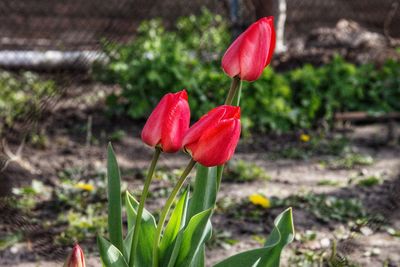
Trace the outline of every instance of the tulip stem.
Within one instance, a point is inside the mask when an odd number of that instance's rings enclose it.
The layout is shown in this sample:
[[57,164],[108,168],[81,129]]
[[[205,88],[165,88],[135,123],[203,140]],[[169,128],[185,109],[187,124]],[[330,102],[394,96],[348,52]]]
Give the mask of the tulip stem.
[[237,89],[241,86],[241,79],[237,76],[235,76],[232,80],[231,86],[229,90],[228,95],[225,102],[225,105],[232,105],[233,100],[236,94]]
[[234,97],[232,103],[232,105],[236,106],[240,106],[240,101],[242,89],[242,79],[241,81],[240,79],[239,84]]
[[161,234],[163,226],[165,222],[170,209],[178,193],[186,180],[187,177],[190,172],[197,162],[192,159],[191,160],[185,169],[174,188],[167,200],[166,203],[161,212],[160,218],[156,229],[156,234],[154,239],[153,248],[153,267],[158,267],[158,249],[161,237]]
[[134,266],[135,253],[138,243],[141,224],[142,214],[143,214],[144,206],[149,190],[149,189],[155,169],[157,163],[161,152],[161,149],[158,147],[156,147],[153,156],[145,181],[143,190],[141,196],[137,212],[136,221],[135,220],[134,231],[132,240],[132,244],[130,253],[129,266],[132,267]]

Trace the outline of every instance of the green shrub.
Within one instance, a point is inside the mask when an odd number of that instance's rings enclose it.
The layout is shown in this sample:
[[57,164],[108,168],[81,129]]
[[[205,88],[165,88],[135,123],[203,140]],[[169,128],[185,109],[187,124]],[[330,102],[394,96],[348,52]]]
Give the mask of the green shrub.
[[194,16],[179,18],[176,24],[176,31],[167,31],[163,26],[160,20],[152,20],[143,22],[139,28],[137,36],[134,41],[127,45],[113,45],[105,47],[111,61],[105,68],[95,65],[94,75],[103,82],[112,83],[118,82],[123,88],[121,95],[111,95],[108,99],[108,104],[112,113],[121,114],[125,113],[134,118],[142,118],[147,115],[165,93],[172,91],[177,91],[186,88],[190,90],[190,103],[194,116],[198,117],[212,107],[214,102],[221,101],[226,89],[229,85],[229,81],[222,72],[219,65],[219,60],[222,51],[228,44],[230,39],[226,23],[221,16],[215,16],[208,11],[204,10],[201,16]]
[[[126,45],[110,44],[104,48],[110,60],[105,66],[98,64],[93,68],[94,77],[103,82],[120,84],[122,90],[120,94],[114,94],[108,97],[109,113],[119,115],[127,115],[133,118],[145,118],[163,95],[168,92],[181,90],[187,88],[190,95],[189,99],[193,119],[197,119],[215,105],[222,102],[230,83],[230,78],[225,75],[220,66],[220,60],[231,39],[228,29],[228,24],[222,17],[203,10],[202,15],[179,18],[173,30],[164,29],[161,20],[152,20],[143,22],[134,41]],[[245,132],[250,128],[260,131],[270,130],[284,132],[298,128],[305,129],[317,127],[323,122],[331,122],[336,111],[367,111],[371,113],[377,113],[400,110],[400,62],[389,60],[380,69],[371,64],[357,66],[337,56],[329,64],[319,67],[306,64],[302,67],[283,73],[276,73],[269,67],[256,83],[243,83],[242,114],[242,121]]]

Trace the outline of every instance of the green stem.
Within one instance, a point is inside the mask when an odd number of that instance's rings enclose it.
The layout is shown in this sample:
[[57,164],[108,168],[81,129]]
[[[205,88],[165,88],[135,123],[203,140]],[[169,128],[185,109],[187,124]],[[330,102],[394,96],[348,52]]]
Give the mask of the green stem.
[[225,105],[231,105],[236,94],[236,92],[238,88],[241,84],[241,81],[239,77],[237,76],[235,76],[232,80],[231,86],[229,90],[228,95],[225,102]]
[[183,185],[188,175],[196,163],[197,162],[192,159],[191,160],[182,174],[166,202],[166,203],[161,212],[160,218],[157,227],[153,245],[153,267],[158,267],[158,249],[161,237],[161,235],[162,229],[169,211],[179,191]]
[[220,165],[218,166],[217,167],[217,192],[219,192],[220,185],[222,180],[222,176],[224,168],[224,165]]
[[156,147],[155,152],[154,150],[153,158],[146,177],[144,185],[138,208],[137,213],[136,219],[134,227],[134,232],[132,240],[132,244],[130,254],[129,266],[132,267],[134,266],[135,253],[138,243],[141,224],[142,214],[143,214],[144,206],[149,190],[149,189],[155,169],[158,160],[161,152],[160,148]]
[[240,101],[242,89],[242,80],[240,80],[239,84],[232,102],[232,105],[236,106],[240,106]]
[[[242,80],[238,77],[237,76],[233,78],[231,85],[225,104],[229,105],[234,104],[232,105],[239,106],[240,104],[241,95],[242,87]],[[225,165],[221,165],[217,167],[217,191],[218,193],[219,189],[221,183],[224,166]]]

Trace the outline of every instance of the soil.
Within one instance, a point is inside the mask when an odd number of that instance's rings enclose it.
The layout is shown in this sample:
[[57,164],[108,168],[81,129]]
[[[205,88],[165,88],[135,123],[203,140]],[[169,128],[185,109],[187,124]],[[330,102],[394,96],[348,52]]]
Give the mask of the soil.
[[[370,230],[349,233],[346,238],[337,235],[337,231],[350,232],[345,224],[336,222],[324,222],[302,209],[294,208],[294,220],[297,233],[304,233],[308,230],[316,231],[318,239],[304,243],[296,240],[284,252],[281,266],[287,266],[288,259],[293,256],[293,251],[301,249],[317,250],[328,246],[325,241],[331,242],[336,239],[338,251],[352,261],[364,266],[400,266],[400,246],[399,237],[391,236],[385,229],[386,225],[400,230],[399,194],[400,190],[400,152],[398,142],[391,144],[385,144],[386,125],[374,125],[352,126],[351,131],[346,134],[355,150],[371,155],[375,162],[369,166],[359,166],[349,169],[332,169],[321,166],[321,161],[331,155],[312,155],[304,159],[274,158],[270,156],[282,147],[292,143],[296,145],[297,134],[284,136],[256,135],[249,140],[241,140],[235,159],[250,161],[264,168],[271,177],[269,181],[256,181],[244,183],[223,182],[219,196],[220,201],[227,199],[239,204],[252,193],[262,193],[270,198],[277,197],[281,199],[293,195],[304,193],[324,194],[341,198],[355,197],[361,200],[371,215],[380,212],[386,219],[378,225],[370,225]],[[132,177],[131,170],[144,170],[151,158],[152,150],[141,143],[139,135],[144,122],[104,116],[104,96],[118,88],[90,84],[70,85],[58,101],[45,110],[37,125],[46,138],[45,144],[40,146],[27,143],[22,150],[21,160],[15,162],[1,174],[8,182],[1,185],[4,194],[9,193],[12,187],[29,185],[32,179],[42,180],[46,185],[55,186],[59,183],[58,173],[64,169],[79,166],[90,166],[94,168],[104,168],[106,148],[108,136],[117,130],[122,130],[127,134],[120,140],[113,142],[117,157],[129,189],[135,190],[144,182],[138,177]],[[51,231],[38,228],[26,218],[19,218],[17,211],[4,209],[1,205],[0,233],[12,222],[15,228],[32,228],[28,239],[0,252],[0,266],[26,267],[31,266],[60,266],[69,248],[52,246]],[[214,229],[228,231],[237,242],[226,247],[215,246],[207,250],[207,267],[234,253],[261,246],[255,236],[267,236],[271,228],[275,217],[284,208],[272,208],[256,221],[237,221],[228,215],[218,211],[213,218]],[[382,184],[366,187],[347,185],[349,178],[360,173],[382,176],[384,180]],[[160,166],[169,169],[183,167],[189,158],[185,154],[180,153],[172,155],[161,155]],[[6,137],[8,146],[12,152],[17,151],[23,136],[27,133],[22,124],[9,131]],[[88,261],[87,266],[101,266],[95,251],[95,244],[91,241],[82,244],[85,249],[92,252],[87,255]],[[162,206],[164,199],[150,199],[149,210],[155,210]],[[322,180],[338,181],[342,186],[320,185]],[[51,219],[53,215],[44,210],[41,215]],[[164,185],[157,182],[152,186],[156,188]],[[400,126],[396,125],[398,137],[400,132]]]

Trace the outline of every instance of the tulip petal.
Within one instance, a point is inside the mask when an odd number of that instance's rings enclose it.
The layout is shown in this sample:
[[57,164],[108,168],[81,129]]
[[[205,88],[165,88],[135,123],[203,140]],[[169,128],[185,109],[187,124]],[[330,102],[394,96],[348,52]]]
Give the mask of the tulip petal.
[[269,42],[268,43],[269,47],[268,50],[267,59],[265,65],[265,67],[270,64],[275,49],[276,41],[276,34],[273,24],[274,26],[274,18],[272,17],[266,17],[268,18],[264,18],[264,19],[269,26],[271,30],[271,38]]
[[269,42],[271,38],[272,33],[271,28],[266,22],[260,21],[252,25],[245,33],[246,34],[243,39],[241,48],[240,53],[240,76],[243,80],[252,81],[256,80],[262,73],[268,58],[267,51],[269,51]]
[[195,160],[207,167],[220,165],[224,163],[230,159],[233,154],[238,142],[240,135],[240,120],[236,119],[229,119],[222,121],[217,125],[205,131],[198,141],[194,143],[187,146],[187,149],[191,151],[194,159]]
[[190,119],[190,111],[188,103],[186,100],[175,102],[175,106],[168,107],[168,111],[164,119],[162,133],[162,148],[164,152],[172,153],[178,151],[182,146],[182,142],[184,135],[187,131],[189,127]]
[[208,112],[207,114],[203,116],[194,124],[193,124],[187,132],[184,138],[183,142],[183,146],[185,146],[194,142],[198,140],[203,133],[209,128],[212,127],[222,119],[226,111],[224,108],[218,107],[217,107]]
[[229,47],[225,53],[222,59],[222,64],[221,64],[224,71],[228,76],[233,77],[239,75],[240,71],[240,61],[239,57],[241,48],[242,41],[244,34],[243,32]]
[[172,95],[173,94],[169,93],[164,96],[152,112],[149,117],[143,129],[141,134],[141,138],[143,142],[150,146],[154,147],[159,143],[161,139],[161,135],[163,119],[165,113],[170,99],[171,99]]
[[223,107],[225,110],[225,111],[224,115],[221,120],[234,118],[236,119],[240,119],[240,107],[238,106],[223,105],[219,107]]

